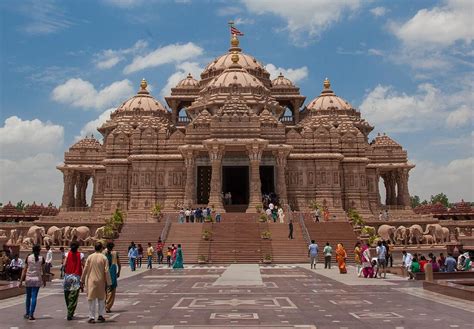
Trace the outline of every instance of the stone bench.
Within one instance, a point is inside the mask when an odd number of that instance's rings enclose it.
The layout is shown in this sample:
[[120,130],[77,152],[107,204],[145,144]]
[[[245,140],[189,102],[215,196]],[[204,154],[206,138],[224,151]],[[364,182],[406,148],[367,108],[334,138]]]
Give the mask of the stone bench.
[[0,281],[0,300],[1,300],[21,295],[25,293],[25,288],[21,288],[21,290],[18,286],[19,282],[17,281]]
[[[474,279],[474,271],[468,271],[466,272],[434,272],[433,275],[433,279],[436,280],[440,280],[461,279]],[[415,274],[415,280],[425,280],[425,274],[424,272],[420,272]]]

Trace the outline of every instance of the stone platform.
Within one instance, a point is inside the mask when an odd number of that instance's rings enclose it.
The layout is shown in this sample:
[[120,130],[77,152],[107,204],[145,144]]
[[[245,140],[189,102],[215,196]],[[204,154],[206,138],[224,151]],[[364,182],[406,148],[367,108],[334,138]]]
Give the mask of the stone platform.
[[[436,328],[473,328],[474,303],[424,290],[422,284],[389,274],[386,280],[357,278],[354,267],[348,267],[348,274],[340,275],[336,267],[330,270],[320,269],[310,270],[308,264],[300,265],[252,265],[252,280],[261,280],[262,284],[241,284],[237,281],[232,285],[215,285],[231,267],[225,266],[205,266],[191,265],[182,270],[161,268],[150,270],[141,269],[133,273],[125,269],[119,283],[115,307],[112,313],[106,315],[107,323],[95,325],[102,328],[152,328],[156,329],[199,328],[298,328],[337,329],[376,328],[387,329]],[[65,304],[60,281],[56,280],[46,288],[41,289],[36,314],[36,321],[28,321],[21,318],[24,311],[24,296],[15,297],[0,302],[0,328],[87,328],[87,303],[85,295],[81,294],[75,320],[68,322],[65,318]],[[232,265],[231,272],[238,275],[239,271],[249,271],[240,265]]]

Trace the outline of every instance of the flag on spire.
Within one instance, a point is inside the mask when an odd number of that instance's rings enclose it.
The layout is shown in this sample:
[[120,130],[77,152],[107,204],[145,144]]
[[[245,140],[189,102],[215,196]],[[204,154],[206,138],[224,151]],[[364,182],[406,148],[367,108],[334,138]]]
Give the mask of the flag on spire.
[[235,22],[231,21],[229,23],[231,35],[244,36],[244,33],[243,33],[237,29],[234,25],[234,23]]

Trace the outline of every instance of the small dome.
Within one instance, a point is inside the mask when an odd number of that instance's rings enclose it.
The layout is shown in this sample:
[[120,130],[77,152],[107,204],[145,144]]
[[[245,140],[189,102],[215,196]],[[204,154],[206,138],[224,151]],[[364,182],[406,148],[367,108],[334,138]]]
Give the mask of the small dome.
[[90,137],[86,136],[86,137],[80,140],[71,146],[71,149],[82,149],[80,150],[87,149],[96,149],[100,150],[102,146],[98,140],[92,135]]
[[324,82],[324,88],[320,95],[310,102],[307,108],[312,111],[333,109],[340,110],[349,110],[353,109],[352,105],[342,98],[338,97],[330,88],[331,86],[329,80],[326,78]]
[[401,145],[385,134],[381,135],[380,132],[374,139],[371,144],[374,147],[379,148],[377,147],[384,148],[390,148],[394,147],[397,148],[401,148]]
[[175,88],[198,88],[199,86],[199,81],[193,78],[193,77],[190,72],[185,79],[183,79],[177,84]]
[[138,109],[146,112],[150,112],[159,111],[168,112],[161,103],[152,96],[147,89],[147,83],[145,79],[143,79],[140,85],[140,89],[136,95],[127,100],[120,106],[117,109],[112,115],[128,111],[132,111]]
[[289,87],[293,88],[295,87],[291,80],[283,76],[284,75],[280,72],[279,76],[275,79],[272,82],[272,86],[275,87],[282,88]]

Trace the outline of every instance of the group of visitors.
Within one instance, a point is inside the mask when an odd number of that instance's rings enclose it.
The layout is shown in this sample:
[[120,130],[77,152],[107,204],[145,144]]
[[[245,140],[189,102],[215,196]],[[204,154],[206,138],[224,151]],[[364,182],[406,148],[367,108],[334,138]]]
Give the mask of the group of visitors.
[[[212,211],[212,209],[208,207],[198,207],[196,208],[190,208],[192,209],[186,208],[188,209],[181,208],[178,215],[178,223],[203,223],[205,220],[210,221],[220,222],[222,217],[220,211]],[[213,219],[213,213],[215,213],[215,217]]]
[[[65,253],[61,251],[62,262],[61,270],[64,276],[63,287],[68,321],[73,320],[79,297],[79,293],[87,289],[87,297],[89,308],[89,318],[88,323],[105,322],[105,312],[110,312],[114,303],[118,277],[120,276],[121,268],[120,260],[112,242],[107,243],[105,251],[102,243],[97,242],[94,247],[95,252],[87,257],[79,251],[79,246],[78,242],[72,242],[69,251]],[[48,279],[47,264],[47,259],[51,250],[47,248],[46,259],[40,255],[41,245],[34,245],[31,253],[26,257],[20,279],[19,288],[26,286],[26,311],[24,315],[24,319],[35,320],[34,315],[37,303],[38,294],[41,286],[45,287]]]
[[[340,274],[347,274],[346,263],[347,257],[347,253],[342,243],[338,243],[336,249],[336,261],[337,261]],[[319,247],[315,240],[311,240],[311,243],[308,248],[308,257],[310,257],[310,265],[311,269],[316,269],[317,260],[319,249]],[[323,249],[325,269],[331,269],[331,264],[332,258],[333,250],[328,241]]]
[[324,221],[329,221],[330,217],[330,215],[329,210],[327,206],[323,206],[322,208],[318,207],[314,210],[313,217],[313,222],[320,222],[321,219],[324,219]]
[[0,250],[0,278],[13,281],[19,280],[22,271],[24,267],[24,261],[20,258],[18,254],[14,253],[10,250]]
[[271,202],[265,210],[265,212],[268,221],[272,221],[275,223],[277,222],[277,218],[280,223],[284,223],[284,217],[285,217],[283,209],[272,203]]
[[[173,244],[167,248],[166,253],[166,261],[168,268],[172,267],[176,269],[184,268],[183,261],[183,254],[181,244],[177,245]],[[131,271],[136,271],[136,267],[141,268],[143,256],[143,247],[140,254],[139,249],[142,246],[139,243],[138,248],[132,240],[128,248],[128,254],[129,264]],[[164,244],[160,237],[157,242],[156,248],[157,264],[163,264],[164,254]],[[153,269],[153,257],[155,253],[155,250],[149,241],[146,252],[147,258],[147,269]]]
[[279,204],[279,199],[277,195],[275,193],[271,192],[269,193],[263,193],[262,196],[262,204],[264,209],[266,209],[270,207],[270,204],[277,205]]

